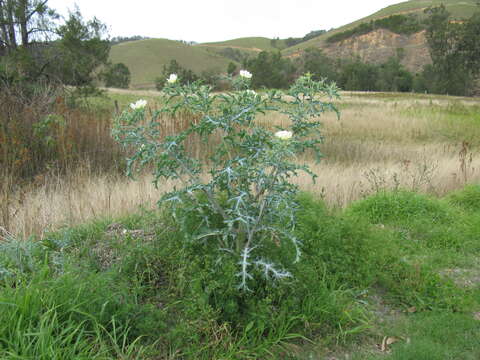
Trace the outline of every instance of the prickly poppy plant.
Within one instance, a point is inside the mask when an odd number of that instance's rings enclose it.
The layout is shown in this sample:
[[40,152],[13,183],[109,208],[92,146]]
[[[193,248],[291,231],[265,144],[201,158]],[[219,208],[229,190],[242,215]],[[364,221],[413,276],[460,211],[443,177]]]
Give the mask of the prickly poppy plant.
[[[254,272],[274,281],[292,277],[287,264],[300,261],[302,245],[294,234],[298,187],[289,181],[303,171],[316,179],[307,166],[299,162],[299,155],[312,150],[319,160],[320,153],[318,147],[321,141],[319,116],[326,111],[337,111],[331,100],[338,97],[336,85],[313,80],[309,74],[303,76],[285,93],[273,90],[260,95],[249,89],[252,74],[244,70],[233,80],[234,92],[213,94],[210,87],[197,83],[180,85],[175,74],[170,75],[164,90],[163,108],[148,112],[146,102],[138,101],[116,118],[113,134],[116,140],[135,151],[128,161],[128,174],[132,174],[133,169],[149,165],[152,169],[156,186],[164,180],[176,180],[179,186],[162,197],[158,204],[170,204],[178,225],[182,227],[185,240],[207,245],[214,244],[220,263],[225,256],[234,257],[238,262],[238,288],[247,292]],[[193,120],[188,127],[176,134],[166,136],[161,133],[161,122],[171,118],[172,122],[179,111],[190,114]],[[257,115],[273,112],[289,117],[289,128],[269,128],[258,123]],[[211,149],[208,156],[194,155],[188,148],[188,140],[193,135]],[[271,258],[271,248],[282,252],[281,262]],[[191,218],[200,219],[196,228],[187,227]]]

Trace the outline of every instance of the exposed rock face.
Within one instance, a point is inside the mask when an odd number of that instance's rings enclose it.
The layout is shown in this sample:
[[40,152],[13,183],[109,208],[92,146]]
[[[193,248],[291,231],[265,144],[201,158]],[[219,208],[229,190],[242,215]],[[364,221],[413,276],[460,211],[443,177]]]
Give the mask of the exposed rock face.
[[378,29],[367,34],[354,36],[350,38],[336,43],[330,44],[325,43],[322,47],[326,54],[333,58],[346,58],[359,56],[364,62],[379,64],[385,62],[388,58],[397,54],[397,49],[401,48],[404,49],[404,56],[401,63],[409,70],[413,72],[419,72],[425,64],[431,63],[431,61],[424,31],[410,35],[400,35],[384,29]]

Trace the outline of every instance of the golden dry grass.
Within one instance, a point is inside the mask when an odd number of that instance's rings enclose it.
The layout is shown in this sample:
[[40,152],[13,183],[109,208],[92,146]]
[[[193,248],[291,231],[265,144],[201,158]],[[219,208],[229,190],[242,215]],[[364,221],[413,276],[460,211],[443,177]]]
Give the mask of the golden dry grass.
[[[331,207],[343,207],[356,200],[374,192],[398,188],[404,188],[441,196],[468,183],[480,182],[480,170],[479,143],[474,140],[480,138],[480,118],[478,102],[474,100],[445,98],[416,98],[412,96],[385,97],[377,95],[345,94],[339,104],[342,109],[341,120],[330,113],[323,118],[325,139],[322,150],[326,157],[317,165],[308,157],[299,160],[308,162],[318,176],[314,185],[307,176],[300,176],[295,181],[303,190],[310,191],[323,198]],[[140,205],[153,208],[161,193],[171,188],[172,183],[164,184],[160,190],[154,189],[149,175],[142,175],[136,182],[119,175],[96,174],[84,169],[80,169],[65,177],[53,177],[40,186],[31,186],[9,196],[10,232],[23,237],[68,225],[76,224],[98,217],[116,217],[136,211]],[[269,114],[259,120],[267,126],[285,126],[287,119]]]
[[[123,216],[138,210],[140,206],[153,207],[162,192],[155,189],[152,183],[151,176],[143,175],[134,180],[119,175],[93,174],[86,168],[80,168],[66,176],[50,176],[42,186],[32,186],[17,192],[10,200],[11,219],[9,229],[14,235],[25,238],[33,234],[41,236],[46,232],[65,226],[72,226],[96,218],[110,218]],[[162,191],[172,188],[170,184],[164,184]]]

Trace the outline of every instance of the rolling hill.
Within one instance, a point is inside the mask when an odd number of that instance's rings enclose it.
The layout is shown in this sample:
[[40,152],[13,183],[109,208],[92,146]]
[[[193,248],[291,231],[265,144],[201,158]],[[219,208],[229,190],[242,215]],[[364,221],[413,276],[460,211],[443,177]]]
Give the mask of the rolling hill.
[[[242,38],[219,42],[188,45],[182,42],[165,39],[152,39],[124,42],[113,46],[110,55],[110,60],[115,63],[121,62],[128,66],[132,75],[131,88],[153,88],[155,78],[161,75],[163,67],[173,59],[177,60],[181,66],[192,70],[198,74],[206,70],[214,70],[220,72],[225,72],[229,62],[239,63],[244,57],[253,56],[264,50],[271,51],[275,49],[272,45],[271,39],[260,37],[251,37],[249,38]],[[286,45],[283,40],[277,40],[277,46],[282,48]]]
[[110,60],[115,63],[121,62],[128,66],[131,72],[132,77],[131,84],[131,88],[153,88],[155,78],[161,75],[163,66],[169,63],[172,59],[176,59],[181,66],[190,69],[199,74],[205,70],[212,70],[225,71],[228,65],[231,60],[219,55],[214,52],[200,46],[196,46],[188,45],[178,41],[163,39],[146,39],[148,40],[131,41],[118,44],[113,46],[110,53]]

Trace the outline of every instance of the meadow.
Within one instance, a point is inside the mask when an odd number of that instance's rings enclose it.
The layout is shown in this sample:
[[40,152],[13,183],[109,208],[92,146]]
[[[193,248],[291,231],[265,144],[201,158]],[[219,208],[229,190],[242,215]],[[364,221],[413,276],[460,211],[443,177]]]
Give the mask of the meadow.
[[[303,191],[297,232],[303,243],[305,257],[292,271],[296,280],[276,285],[259,283],[254,297],[231,289],[232,272],[216,270],[214,256],[199,256],[199,246],[183,244],[168,210],[155,208],[160,194],[176,184],[164,183],[155,189],[147,172],[130,179],[123,174],[125,152],[110,140],[111,114],[140,98],[147,98],[150,108],[158,107],[156,92],[115,91],[81,106],[81,113],[63,111],[65,122],[55,130],[57,135],[71,134],[48,150],[61,149],[75,142],[71,165],[38,173],[20,182],[13,172],[5,174],[0,196],[2,223],[0,230],[0,357],[6,359],[315,359],[477,359],[480,355],[480,265],[478,258],[480,251],[480,105],[477,99],[413,94],[343,93],[338,103],[340,119],[330,113],[323,118],[323,159],[317,165],[309,155],[297,160],[308,163],[318,175],[315,184],[303,174],[294,180]],[[267,113],[259,119],[265,127],[282,126],[287,119]],[[189,121],[187,116],[165,127],[166,133]],[[192,144],[199,151],[206,151],[202,144]]]
[[[475,99],[415,95],[372,93],[344,93],[339,102],[341,117],[329,114],[324,117],[324,143],[322,147],[323,159],[317,164],[311,159],[305,158],[318,176],[314,184],[308,176],[301,176],[294,180],[304,191],[308,191],[323,199],[332,208],[344,208],[354,201],[382,190],[406,189],[436,196],[443,196],[468,184],[479,182],[480,176],[479,148],[480,144],[480,106]],[[122,171],[97,171],[89,164],[68,169],[66,176],[49,173],[41,174],[37,179],[40,186],[26,186],[13,195],[10,191],[10,213],[14,215],[8,230],[23,237],[41,233],[43,229],[53,229],[59,226],[78,224],[102,214],[109,217],[114,217],[129,214],[140,206],[153,207],[159,196],[159,191],[152,186],[149,173],[141,175],[134,181],[125,177]],[[92,106],[112,112],[115,100],[122,109],[138,98],[146,98],[155,108],[156,91],[143,91],[114,90],[107,98],[93,100]],[[109,136],[108,125],[92,129],[96,142],[106,148],[103,152],[116,152],[115,157],[122,158]],[[287,120],[267,114],[259,120],[268,127],[281,126]],[[92,122],[83,125],[93,128]],[[166,190],[172,184],[164,184]],[[51,204],[48,208],[41,204]],[[93,162],[101,161],[94,157]],[[109,157],[106,162],[114,161]]]

